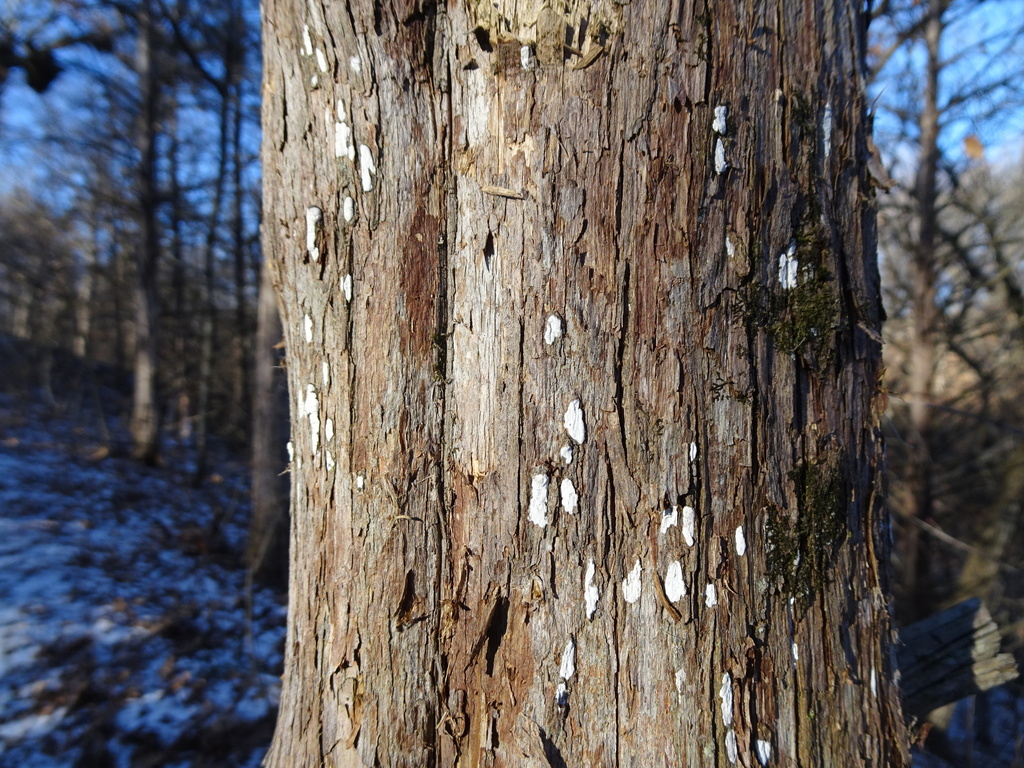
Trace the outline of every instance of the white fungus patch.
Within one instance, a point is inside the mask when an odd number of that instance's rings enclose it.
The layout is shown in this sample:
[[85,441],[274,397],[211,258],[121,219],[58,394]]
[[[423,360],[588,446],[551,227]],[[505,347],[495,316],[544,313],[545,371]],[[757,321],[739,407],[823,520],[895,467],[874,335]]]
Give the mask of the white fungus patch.
[[557,315],[553,314],[546,319],[544,334],[544,340],[547,345],[551,345],[561,337],[563,332],[562,321]]
[[725,245],[727,254],[729,258],[735,258],[735,250],[730,238],[726,235],[725,241]]
[[792,646],[792,651],[793,661],[799,661],[799,651],[797,643],[793,641]]
[[310,30],[308,25],[304,25],[303,32],[303,51],[306,56],[310,56],[313,55],[313,47],[310,35]]
[[642,568],[640,559],[638,558],[635,563],[634,567],[622,582],[622,590],[623,598],[626,602],[631,604],[635,603],[639,600],[641,592],[641,580]]
[[583,411],[580,400],[576,399],[570,403],[567,410],[564,415],[563,422],[565,428],[568,434],[577,444],[581,444],[585,441],[586,435],[586,430]]
[[672,527],[678,525],[678,506],[673,505],[670,510],[667,509],[663,511],[659,531],[660,534],[664,534]]
[[328,64],[324,53],[319,47],[316,51],[316,56],[317,62],[321,72],[326,73],[328,70]]
[[520,51],[520,60],[522,68],[526,70],[531,70],[534,66],[533,52],[531,46],[527,45],[522,45]]
[[372,153],[367,145],[361,144],[359,147],[359,160],[362,189],[367,192],[372,190],[373,186],[373,181],[372,176],[376,175],[376,168]]
[[824,158],[828,159],[831,153],[833,117],[832,103],[828,101],[825,106],[823,120],[821,129]]
[[712,607],[717,605],[717,593],[714,584],[707,584],[705,592],[705,603],[706,607]]
[[872,668],[870,673],[869,682],[870,690],[873,696],[877,697],[877,687],[876,672],[875,668]]
[[330,417],[325,420],[325,437],[326,441],[332,441],[334,436],[334,428],[333,421]]
[[335,122],[335,156],[339,158],[344,157],[353,162],[355,158],[355,148],[351,129],[349,125],[343,121]]
[[723,105],[715,107],[714,112],[714,119],[712,125],[713,130],[717,133],[724,136],[727,130],[727,125],[726,121],[727,115],[727,107]]
[[726,735],[725,740],[726,754],[728,759],[731,764],[736,764],[738,760],[738,749],[736,736],[734,730],[729,729]]
[[743,531],[742,526],[736,527],[735,536],[735,542],[736,554],[741,557],[745,555],[746,549],[746,543]]
[[341,279],[340,286],[347,302],[351,302],[353,293],[352,280],[351,274],[346,274]]
[[593,560],[589,558],[584,579],[584,596],[586,616],[588,620],[592,619],[597,607],[599,596],[599,590],[593,583],[595,572],[595,566]]
[[355,211],[354,206],[354,201],[352,197],[346,196],[343,202],[343,214],[346,222],[350,222],[353,220]]
[[306,390],[306,396],[303,402],[302,411],[308,418],[310,426],[311,438],[311,454],[315,457],[319,447],[320,430],[319,407],[319,403],[317,393],[313,384],[308,384]]
[[560,678],[564,680],[569,680],[575,672],[575,665],[576,645],[574,640],[570,638],[563,651],[561,658],[559,674]]
[[349,58],[349,65],[352,71],[358,74],[361,73],[362,67],[361,59],[358,55],[354,55]]
[[322,361],[322,386],[325,388],[329,386],[330,382],[330,369],[329,365],[327,361]]
[[313,74],[310,79],[311,88],[315,89],[319,86],[319,77],[317,74]]
[[547,510],[549,478],[547,474],[537,474],[533,476],[531,487],[531,495],[528,513],[528,519],[536,525],[542,528],[546,527],[548,523]]
[[294,451],[294,447],[293,442],[289,440],[286,444],[286,448],[288,456],[289,462],[290,463],[294,462],[295,456]]
[[720,174],[727,170],[729,166],[725,156],[725,148],[724,143],[721,137],[716,139],[714,162],[715,160],[715,169],[716,173]]
[[689,458],[691,462],[696,461],[698,454],[698,448],[696,442],[691,442],[689,450]]
[[796,256],[797,245],[794,239],[790,243],[786,251],[780,254],[778,264],[778,279],[783,289],[789,290],[797,287],[798,281],[798,269],[799,265]]
[[332,454],[330,450],[326,450],[326,467],[328,471],[333,471],[335,467],[335,462]]
[[686,595],[687,590],[683,579],[682,570],[680,561],[674,561],[669,564],[666,575],[664,585],[666,596],[669,601],[674,603]]
[[304,330],[305,336],[307,343],[311,343],[313,339],[313,321],[310,315],[306,314],[304,318]]
[[572,464],[573,456],[573,448],[569,445],[564,445],[560,450],[559,455],[563,460],[566,465]]
[[755,750],[757,758],[761,766],[767,766],[772,756],[772,748],[770,742],[762,739],[758,739],[755,744]]
[[570,478],[563,478],[560,485],[560,492],[561,504],[564,510],[569,514],[573,514],[578,503],[578,495]]
[[319,262],[320,258],[320,253],[316,243],[317,233],[323,221],[323,212],[318,206],[309,206],[306,211],[306,246],[307,252],[312,261]]
[[682,533],[687,546],[692,547],[695,541],[695,511],[693,507],[689,506],[683,506],[683,512]]
[[732,679],[730,674],[727,672],[723,674],[722,681],[719,692],[719,696],[721,701],[721,711],[723,724],[727,729],[732,725],[733,717],[733,698]]
[[365,478],[362,474],[358,474],[356,478],[356,484],[357,490],[362,491],[365,487]]

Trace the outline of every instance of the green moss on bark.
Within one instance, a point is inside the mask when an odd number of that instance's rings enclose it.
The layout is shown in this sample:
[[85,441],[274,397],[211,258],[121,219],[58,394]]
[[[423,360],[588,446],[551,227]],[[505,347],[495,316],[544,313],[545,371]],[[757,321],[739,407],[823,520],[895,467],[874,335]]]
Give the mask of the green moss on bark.
[[809,221],[814,214],[807,214],[797,233],[795,255],[798,265],[798,277],[796,286],[783,292],[779,299],[779,304],[768,325],[769,332],[778,347],[789,354],[799,354],[807,361],[819,366],[828,364],[833,359],[835,350],[835,332],[841,328],[840,306],[836,282],[826,266],[830,251],[828,239],[819,221]]
[[775,506],[767,508],[767,556],[769,573],[776,577],[785,593],[795,596],[803,611],[828,582],[830,565],[838,545],[844,540],[847,530],[846,486],[842,476],[840,456],[836,453],[816,462],[801,463],[790,475],[795,487],[797,506],[795,521],[792,516]]
[[[827,266],[832,262],[829,239],[813,207],[809,206],[796,231],[794,257],[798,263],[796,285],[790,288],[772,287],[755,282],[747,285],[739,294],[739,310],[746,322],[764,329],[779,350],[787,354],[798,355],[810,368],[819,369],[829,364],[834,358],[836,346],[836,334],[844,325],[837,281]],[[771,275],[778,270],[778,255],[772,254],[766,267]]]

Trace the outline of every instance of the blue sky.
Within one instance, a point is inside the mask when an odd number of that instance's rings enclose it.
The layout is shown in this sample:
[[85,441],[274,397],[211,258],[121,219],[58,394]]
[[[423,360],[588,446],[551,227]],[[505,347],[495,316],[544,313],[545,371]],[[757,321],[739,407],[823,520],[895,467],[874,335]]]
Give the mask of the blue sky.
[[[949,112],[940,137],[940,145],[947,157],[958,162],[966,162],[962,144],[968,135],[976,136],[984,146],[986,160],[993,165],[1019,162],[1024,144],[1024,26],[1024,0],[990,0],[984,3],[956,2],[946,16],[952,22],[942,40],[941,55],[950,64],[944,69],[940,83],[940,100],[944,103],[960,94],[972,91],[987,83],[1009,80],[1012,87],[998,88],[985,98],[969,100]],[[871,99],[876,106],[875,121],[876,142],[886,158],[899,157],[905,164],[914,162],[911,147],[896,145],[895,140],[902,132],[891,107],[907,103],[906,85],[919,91],[922,82],[911,75],[901,82],[900,75],[923,73],[925,52],[921,42],[894,55],[871,90]],[[873,25],[873,43],[885,44],[889,31],[885,22]]]

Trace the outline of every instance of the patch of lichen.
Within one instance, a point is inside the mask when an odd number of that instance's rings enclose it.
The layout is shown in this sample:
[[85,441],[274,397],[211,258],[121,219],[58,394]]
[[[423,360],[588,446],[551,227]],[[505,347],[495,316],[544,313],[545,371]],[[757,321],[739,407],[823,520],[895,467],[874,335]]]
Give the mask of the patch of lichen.
[[767,508],[767,562],[769,573],[779,579],[784,593],[795,597],[803,611],[829,581],[829,570],[836,550],[847,534],[846,486],[841,473],[839,455],[835,454],[815,462],[801,464],[789,474],[795,488],[797,501],[796,520],[774,505]]
[[[787,354],[798,355],[812,369],[824,368],[835,358],[836,334],[843,326],[838,284],[828,267],[831,250],[829,240],[817,214],[809,207],[797,229],[795,255],[798,264],[797,283],[793,288],[771,288],[755,280],[747,284],[738,294],[738,310],[748,323],[765,329],[777,348]],[[768,272],[779,263],[769,258]]]
[[797,286],[786,293],[786,310],[778,316],[772,334],[780,348],[794,354],[799,352],[806,361],[821,367],[832,361],[835,351],[835,334],[842,326],[837,283],[827,267],[831,248],[828,235],[823,226],[816,206],[809,204],[815,198],[809,197],[809,203],[796,234],[796,257],[799,267]]
[[795,594],[800,560],[800,547],[796,527],[783,509],[772,503],[765,507],[766,523],[766,556],[769,575],[781,582],[780,588],[787,594]]

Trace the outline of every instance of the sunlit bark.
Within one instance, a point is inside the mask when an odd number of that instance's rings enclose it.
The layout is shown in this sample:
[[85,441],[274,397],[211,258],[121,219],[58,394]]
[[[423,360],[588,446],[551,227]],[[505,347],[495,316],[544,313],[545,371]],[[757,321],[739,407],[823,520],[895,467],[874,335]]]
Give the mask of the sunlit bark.
[[903,765],[906,741],[891,664],[886,577],[888,530],[877,492],[881,469],[876,441],[879,299],[857,20],[847,3],[663,4],[567,3],[564,13],[510,2],[418,6],[266,0],[265,7],[264,155],[265,247],[282,307],[292,411],[292,568],[286,672],[270,766],[357,765]]

